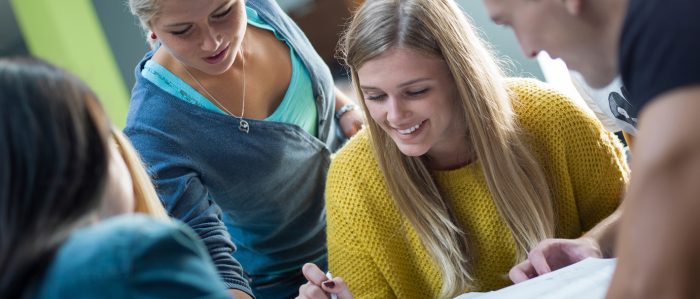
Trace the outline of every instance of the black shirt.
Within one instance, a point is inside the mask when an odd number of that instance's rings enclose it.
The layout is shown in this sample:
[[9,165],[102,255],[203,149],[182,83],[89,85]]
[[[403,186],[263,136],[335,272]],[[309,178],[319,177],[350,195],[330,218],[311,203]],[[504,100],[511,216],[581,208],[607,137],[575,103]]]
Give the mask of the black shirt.
[[628,88],[631,101],[634,107],[633,114],[635,118],[637,114],[648,102],[664,92],[680,87],[691,85],[700,84],[700,1],[694,0],[629,0],[627,14],[624,21],[620,42],[619,55],[620,70],[624,85]]

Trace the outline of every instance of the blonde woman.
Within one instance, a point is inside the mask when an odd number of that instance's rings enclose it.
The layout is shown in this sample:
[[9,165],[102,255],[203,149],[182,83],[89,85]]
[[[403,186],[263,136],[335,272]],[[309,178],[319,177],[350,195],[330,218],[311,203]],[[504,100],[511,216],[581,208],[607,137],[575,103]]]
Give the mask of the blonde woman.
[[312,264],[303,267],[308,283],[300,287],[299,298],[327,298],[330,292],[341,298],[425,298],[449,298],[464,292],[494,290],[510,284],[507,274],[539,241],[549,238],[575,238],[587,233],[589,237],[571,242],[590,242],[591,246],[571,246],[593,256],[606,255],[607,249],[594,246],[599,238],[597,224],[616,210],[622,191],[629,177],[619,142],[602,128],[601,124],[562,95],[533,80],[505,78],[494,59],[458,6],[451,0],[376,0],[366,2],[355,15],[344,38],[344,56],[368,119],[368,130],[363,130],[339,151],[330,168],[326,191],[330,272],[342,278],[329,279]]
[[324,199],[325,181],[331,156],[346,138],[355,134],[362,124],[363,117],[351,100],[336,89],[328,68],[303,33],[273,0],[128,0],[132,13],[137,16],[153,47],[138,64],[125,131],[153,175],[158,193],[170,215],[189,224],[204,241],[221,277],[231,292],[242,298],[275,299],[295,297],[298,286],[306,281],[300,271],[305,262],[313,261],[325,269],[327,264]]

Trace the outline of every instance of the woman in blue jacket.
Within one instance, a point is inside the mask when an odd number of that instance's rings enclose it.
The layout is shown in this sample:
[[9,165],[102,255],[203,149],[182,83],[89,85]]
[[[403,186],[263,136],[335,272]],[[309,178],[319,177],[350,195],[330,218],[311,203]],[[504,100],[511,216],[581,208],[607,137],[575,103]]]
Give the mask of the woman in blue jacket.
[[219,279],[213,264],[200,240],[187,226],[176,221],[165,221],[143,216],[125,215],[138,208],[139,189],[152,188],[147,181],[138,189],[139,181],[132,181],[124,161],[120,157],[118,145],[110,138],[110,125],[93,92],[80,80],[48,64],[34,60],[0,59],[0,174],[0,298],[229,298],[229,294]]
[[273,0],[157,0],[129,0],[131,10],[139,19],[154,47],[136,67],[136,79],[125,131],[143,158],[155,181],[159,194],[170,214],[190,225],[205,242],[226,286],[262,298],[292,298],[305,281],[300,270],[305,262],[318,262],[324,269],[326,264],[325,215],[323,194],[330,155],[342,142],[335,131],[338,123],[347,137],[361,127],[362,116],[347,99],[335,89],[328,69],[300,30]]

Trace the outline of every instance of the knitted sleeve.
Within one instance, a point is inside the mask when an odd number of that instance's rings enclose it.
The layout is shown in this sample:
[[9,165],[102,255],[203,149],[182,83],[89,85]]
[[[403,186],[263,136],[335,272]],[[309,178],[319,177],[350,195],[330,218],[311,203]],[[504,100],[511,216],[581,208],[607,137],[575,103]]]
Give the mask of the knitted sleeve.
[[[612,213],[619,205],[623,190],[629,178],[629,170],[627,166],[621,144],[613,134],[605,130],[602,125],[592,114],[587,112],[563,95],[533,80],[521,80],[515,87],[521,101],[516,105],[520,122],[532,139],[532,146],[549,176],[558,210],[560,223],[577,222],[582,231],[587,231]],[[574,201],[563,200],[562,189],[573,193]],[[576,211],[575,215],[567,211]]]
[[369,199],[370,192],[363,182],[367,171],[372,171],[370,165],[365,158],[372,153],[367,148],[360,145],[367,142],[367,136],[360,132],[337,154],[330,166],[326,188],[327,226],[329,263],[329,268],[333,275],[341,277],[346,281],[355,298],[361,299],[372,298],[394,298],[395,296],[385,278],[375,263],[365,244],[369,240],[368,235],[372,233],[368,228],[374,220],[363,212]]
[[625,187],[628,181],[628,170],[620,142],[613,134],[603,129],[601,124],[595,119],[577,109],[578,113],[572,110],[572,114],[581,114],[580,118],[575,118],[561,133],[568,139],[566,151],[567,162],[582,230],[587,231],[612,213],[619,205]]

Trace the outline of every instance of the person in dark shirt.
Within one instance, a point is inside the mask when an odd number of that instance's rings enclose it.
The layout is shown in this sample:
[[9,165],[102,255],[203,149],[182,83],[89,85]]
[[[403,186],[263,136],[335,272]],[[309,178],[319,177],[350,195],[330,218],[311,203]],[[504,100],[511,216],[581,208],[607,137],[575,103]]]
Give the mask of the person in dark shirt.
[[495,22],[513,28],[526,55],[531,57],[544,50],[554,57],[562,58],[570,68],[581,73],[589,85],[599,88],[605,86],[619,74],[628,90],[632,107],[629,112],[638,119],[631,182],[621,209],[624,215],[619,222],[614,218],[596,228],[604,238],[596,240],[547,240],[536,250],[530,253],[530,258],[511,271],[511,279],[521,281],[577,261],[583,248],[614,250],[619,259],[607,298],[700,298],[700,284],[695,283],[700,275],[700,235],[697,230],[700,224],[700,185],[698,181],[700,174],[700,121],[696,114],[700,111],[700,26],[696,11],[700,11],[700,2],[684,0],[537,0],[485,0],[486,7]]

